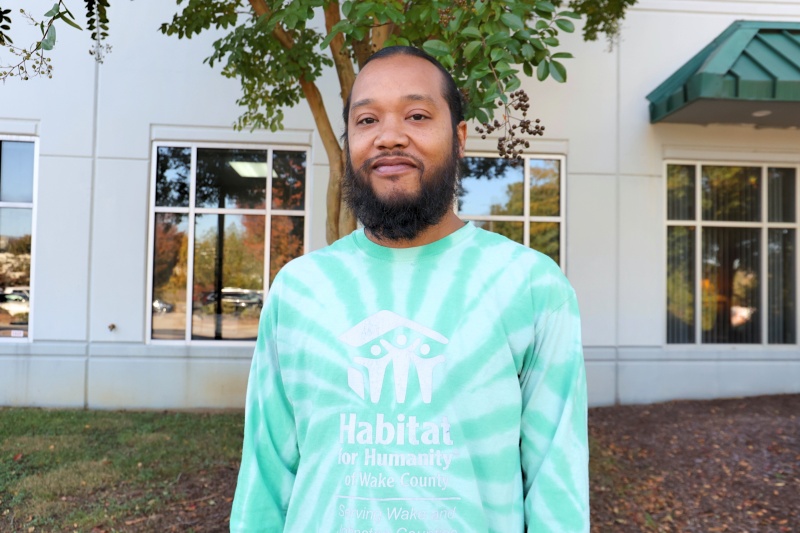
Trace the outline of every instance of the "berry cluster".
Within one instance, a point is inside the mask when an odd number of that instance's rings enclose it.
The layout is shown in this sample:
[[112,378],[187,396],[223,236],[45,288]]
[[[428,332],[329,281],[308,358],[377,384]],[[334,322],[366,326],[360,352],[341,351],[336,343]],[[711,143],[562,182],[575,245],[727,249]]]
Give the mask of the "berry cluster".
[[[497,101],[498,107],[505,107],[502,121],[497,120],[486,122],[476,128],[482,139],[498,130],[502,130],[502,134],[499,138],[497,144],[498,153],[502,158],[518,161],[522,161],[523,149],[530,148],[530,142],[517,134],[518,132],[524,135],[535,136],[540,136],[544,134],[545,127],[540,124],[540,119],[531,120],[527,119],[527,112],[530,108],[529,97],[525,91],[521,89],[510,93],[510,102]],[[522,112],[522,120],[511,115],[511,110]],[[513,125],[512,120],[517,122]]]

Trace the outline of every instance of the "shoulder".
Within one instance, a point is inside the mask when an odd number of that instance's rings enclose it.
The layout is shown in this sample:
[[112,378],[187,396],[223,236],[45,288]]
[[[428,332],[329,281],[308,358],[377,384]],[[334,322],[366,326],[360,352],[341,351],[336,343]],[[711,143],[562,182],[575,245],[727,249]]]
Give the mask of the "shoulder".
[[482,261],[491,266],[498,276],[508,282],[519,286],[520,290],[527,289],[536,307],[543,311],[555,308],[575,297],[575,292],[560,266],[550,257],[538,251],[518,243],[496,233],[479,229],[475,233],[474,245],[480,248]]

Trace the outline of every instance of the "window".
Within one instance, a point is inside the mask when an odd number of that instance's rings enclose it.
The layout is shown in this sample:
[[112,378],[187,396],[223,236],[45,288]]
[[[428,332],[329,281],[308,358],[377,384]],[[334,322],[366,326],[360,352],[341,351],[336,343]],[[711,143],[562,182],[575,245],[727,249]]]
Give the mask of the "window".
[[667,343],[706,343],[795,344],[797,340],[796,286],[797,192],[797,167],[783,166],[667,163]]
[[564,205],[563,188],[564,159],[556,156],[525,156],[522,162],[516,163],[498,157],[480,156],[468,156],[463,159],[462,188],[459,192],[457,209],[460,217],[465,220],[471,220],[478,227],[499,233],[519,243],[537,250],[549,256],[564,268],[563,245],[564,241],[563,220]]
[[0,337],[28,337],[30,306],[30,290],[34,181],[36,154],[36,141],[13,138],[0,138]]
[[308,151],[301,148],[249,148],[196,145],[155,145],[153,159],[151,275],[152,289],[150,337],[154,340],[253,340],[257,335],[258,321],[266,290],[282,266],[305,251],[306,184]]

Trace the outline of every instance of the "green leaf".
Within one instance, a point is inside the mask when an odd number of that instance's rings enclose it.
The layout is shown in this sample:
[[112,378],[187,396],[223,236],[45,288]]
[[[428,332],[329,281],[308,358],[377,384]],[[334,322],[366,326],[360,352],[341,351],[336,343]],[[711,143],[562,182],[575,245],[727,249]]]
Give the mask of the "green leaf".
[[501,48],[493,48],[490,54],[490,58],[495,62],[499,61],[505,54],[505,50]]
[[551,58],[555,59],[562,58],[574,58],[574,57],[571,53],[565,52],[559,52],[554,54],[553,55],[552,53]]
[[529,60],[533,58],[535,53],[535,50],[531,44],[527,43],[526,43],[522,45],[522,50],[521,48],[522,56],[527,60]]
[[76,23],[72,20],[66,16],[65,15],[60,18],[69,25],[77,29],[82,31],[82,28]]
[[558,19],[554,22],[559,28],[565,32],[570,33],[574,32],[575,28],[574,24],[570,21],[566,19]]
[[517,15],[512,13],[507,12],[500,15],[500,20],[507,26],[513,30],[520,30],[524,28],[524,23],[522,19]]
[[543,30],[549,27],[549,24],[545,21],[540,19],[539,21],[538,19],[535,25],[535,29],[539,30]]
[[57,3],[53,5],[53,6],[49,11],[44,14],[45,17],[53,17],[59,13],[59,4]]
[[450,49],[448,45],[442,41],[438,40],[429,40],[423,43],[422,47],[426,52],[435,57],[441,57],[450,54]]
[[464,49],[464,57],[468,60],[472,60],[475,56],[482,46],[482,41],[472,41],[468,43]]
[[555,6],[551,2],[544,0],[539,0],[535,2],[535,10],[547,12],[551,13],[555,11]]
[[564,83],[567,78],[567,74],[566,69],[563,64],[557,61],[551,61],[550,75],[552,76],[554,80],[560,83]]
[[56,33],[55,26],[51,25],[48,29],[44,39],[42,40],[41,45],[44,50],[51,50],[54,48],[56,39]]
[[491,47],[501,43],[509,39],[509,33],[502,31],[493,34],[489,36],[486,40],[486,45]]
[[548,76],[550,72],[548,63],[547,61],[543,61],[538,64],[537,70],[537,80],[541,81],[545,80]]
[[519,78],[517,77],[513,77],[507,84],[505,88],[506,92],[512,92],[516,90],[521,86],[521,82]]
[[480,32],[477,27],[473,26],[469,26],[460,32],[464,37],[472,37],[470,38],[480,39],[482,36]]
[[563,11],[558,13],[557,14],[558,17],[566,17],[571,18],[576,20],[581,18],[580,15],[572,11]]
[[483,0],[476,0],[474,5],[475,13],[478,17],[482,16],[482,15],[486,8],[486,2]]
[[530,39],[530,44],[535,48],[539,50],[544,50],[545,46],[544,45],[540,39]]
[[544,43],[549,46],[555,47],[559,46],[559,41],[557,38],[553,37],[547,37],[543,39],[542,38],[543,44]]
[[526,76],[531,77],[533,76],[533,69],[530,63],[526,62],[524,63],[523,64],[523,72],[524,72]]

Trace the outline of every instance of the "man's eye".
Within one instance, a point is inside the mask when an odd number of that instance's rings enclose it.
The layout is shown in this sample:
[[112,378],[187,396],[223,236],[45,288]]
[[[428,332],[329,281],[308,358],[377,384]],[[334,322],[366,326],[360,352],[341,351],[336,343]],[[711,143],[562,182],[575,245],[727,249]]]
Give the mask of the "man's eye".
[[361,119],[356,123],[359,124],[372,124],[376,122],[376,120],[374,118],[370,117],[366,117]]
[[421,114],[414,114],[409,118],[414,121],[420,121],[425,119],[426,117],[425,115]]

